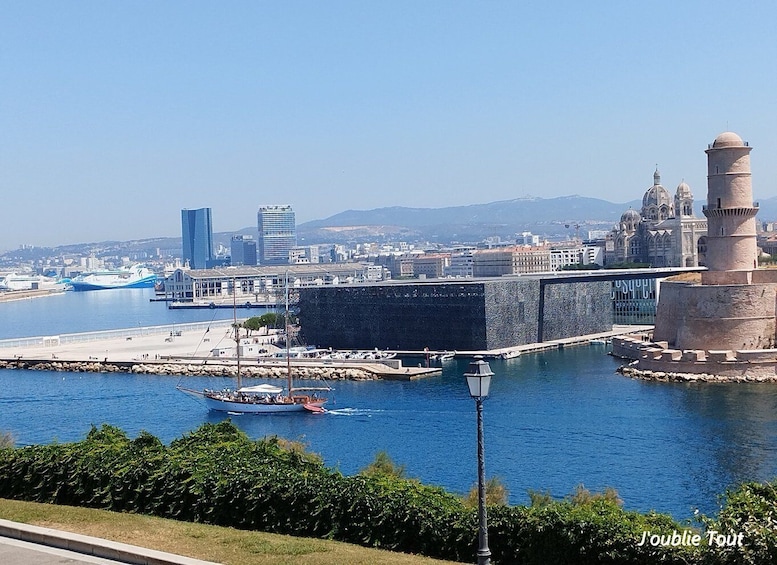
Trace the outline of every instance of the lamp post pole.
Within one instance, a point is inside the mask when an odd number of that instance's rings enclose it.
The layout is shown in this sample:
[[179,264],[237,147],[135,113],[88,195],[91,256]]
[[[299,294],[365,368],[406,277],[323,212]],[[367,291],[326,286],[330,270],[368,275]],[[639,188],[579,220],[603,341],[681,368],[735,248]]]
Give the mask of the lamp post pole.
[[490,382],[493,375],[487,362],[483,361],[480,356],[469,364],[468,372],[464,374],[467,380],[470,394],[476,403],[477,419],[478,465],[478,517],[479,521],[478,532],[478,542],[477,565],[490,565],[490,558],[491,554],[488,544],[485,475],[484,438],[483,427],[483,400],[489,395]]
[[483,428],[483,397],[476,398],[477,418],[478,450],[478,501],[479,523],[479,540],[477,556],[478,558],[478,565],[489,565],[491,553],[488,544],[487,517],[486,500],[485,477],[484,439]]

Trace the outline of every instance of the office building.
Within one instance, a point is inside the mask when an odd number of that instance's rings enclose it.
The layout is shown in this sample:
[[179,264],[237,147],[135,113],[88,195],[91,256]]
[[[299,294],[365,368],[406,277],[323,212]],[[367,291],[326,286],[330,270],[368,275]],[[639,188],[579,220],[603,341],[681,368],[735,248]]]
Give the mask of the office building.
[[213,245],[211,211],[209,207],[199,209],[185,209],[181,211],[183,259],[184,263],[188,262],[189,268],[198,269],[206,268],[208,264],[213,258]]
[[233,235],[231,239],[230,253],[231,259],[231,265],[236,266],[257,266],[257,247],[256,242],[251,235]]
[[291,206],[285,205],[281,206],[264,206],[260,207],[257,215],[259,240],[258,245],[259,262],[263,265],[270,265],[287,264],[289,260],[289,253],[296,245],[296,228],[295,215]]

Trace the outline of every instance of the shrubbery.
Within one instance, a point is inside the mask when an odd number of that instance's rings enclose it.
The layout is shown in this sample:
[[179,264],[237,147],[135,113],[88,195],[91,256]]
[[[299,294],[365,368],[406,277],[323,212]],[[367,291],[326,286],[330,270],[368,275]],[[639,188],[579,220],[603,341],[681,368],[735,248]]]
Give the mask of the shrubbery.
[[[94,427],[83,442],[0,449],[0,497],[127,511],[248,529],[331,539],[461,561],[473,561],[476,549],[477,510],[466,507],[462,499],[439,488],[429,487],[386,471],[348,477],[325,467],[318,457],[276,437],[254,442],[228,421],[204,426],[166,446],[150,434],[142,433],[134,440],[113,426]],[[729,504],[709,526],[728,531],[745,531],[746,549],[712,550],[706,547],[692,548],[637,546],[644,531],[667,534],[688,528],[663,515],[623,511],[615,494],[593,495],[583,490],[564,500],[534,494],[532,507],[490,506],[489,511],[489,543],[495,563],[553,564],[558,563],[775,563],[777,509],[775,485],[747,485],[729,495]]]

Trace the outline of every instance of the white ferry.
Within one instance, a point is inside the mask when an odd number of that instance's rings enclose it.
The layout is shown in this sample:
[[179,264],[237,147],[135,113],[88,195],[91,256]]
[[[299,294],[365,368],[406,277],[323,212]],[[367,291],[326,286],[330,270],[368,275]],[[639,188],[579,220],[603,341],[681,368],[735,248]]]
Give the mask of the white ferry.
[[72,279],[69,284],[71,289],[77,291],[83,291],[107,289],[132,288],[153,288],[157,275],[145,266],[139,265],[133,265],[133,266],[116,270],[95,271],[87,273],[83,273]]
[[24,274],[10,273],[4,276],[0,276],[0,291],[38,290],[62,290],[66,282],[56,278],[33,274]]

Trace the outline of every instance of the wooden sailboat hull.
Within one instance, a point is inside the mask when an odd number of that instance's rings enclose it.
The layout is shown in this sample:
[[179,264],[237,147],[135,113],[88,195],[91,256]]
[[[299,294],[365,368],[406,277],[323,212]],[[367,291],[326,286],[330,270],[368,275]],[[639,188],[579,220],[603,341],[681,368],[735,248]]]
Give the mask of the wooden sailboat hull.
[[209,410],[225,412],[253,414],[264,414],[311,411],[323,411],[322,405],[324,401],[319,402],[299,403],[292,402],[286,403],[252,403],[236,402],[211,398],[204,397],[206,406]]

